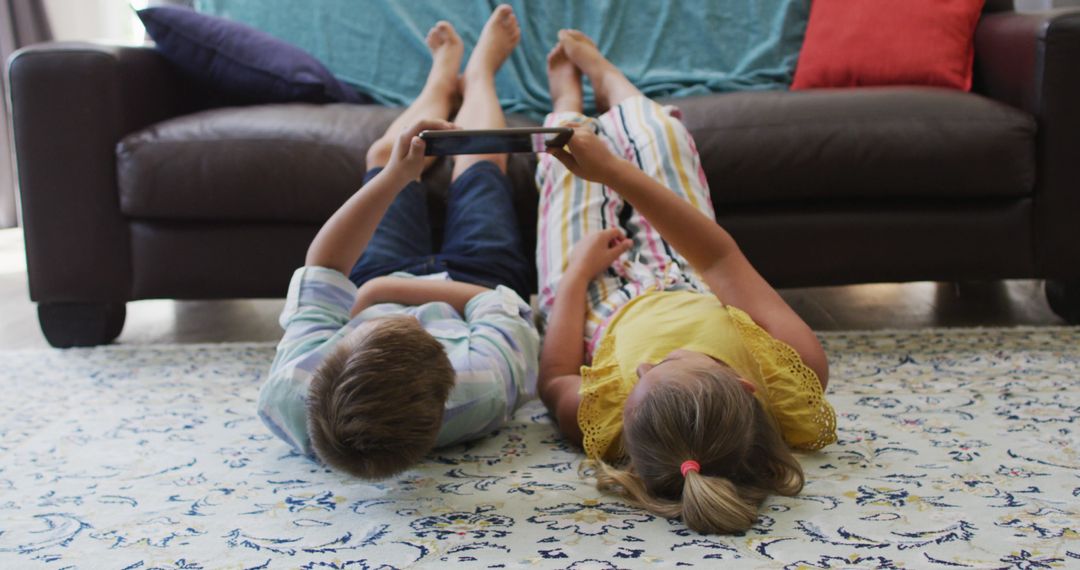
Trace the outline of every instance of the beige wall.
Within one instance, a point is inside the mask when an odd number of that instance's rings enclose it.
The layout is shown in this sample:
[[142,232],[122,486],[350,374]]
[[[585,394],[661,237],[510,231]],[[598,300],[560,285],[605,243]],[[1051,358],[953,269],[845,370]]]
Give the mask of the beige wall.
[[58,40],[104,40],[141,43],[143,36],[143,30],[131,6],[138,8],[147,5],[147,0],[50,0],[45,1],[54,37]]

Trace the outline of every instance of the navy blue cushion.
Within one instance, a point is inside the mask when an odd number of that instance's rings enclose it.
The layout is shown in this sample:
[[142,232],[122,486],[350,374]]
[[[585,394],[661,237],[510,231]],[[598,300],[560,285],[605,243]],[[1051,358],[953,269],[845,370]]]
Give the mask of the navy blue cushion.
[[137,13],[160,53],[190,77],[224,96],[252,103],[303,102],[323,103],[330,102],[364,103],[372,100],[336,79],[322,63],[302,49],[249,26],[223,18],[202,14],[188,8],[164,6],[141,9]]

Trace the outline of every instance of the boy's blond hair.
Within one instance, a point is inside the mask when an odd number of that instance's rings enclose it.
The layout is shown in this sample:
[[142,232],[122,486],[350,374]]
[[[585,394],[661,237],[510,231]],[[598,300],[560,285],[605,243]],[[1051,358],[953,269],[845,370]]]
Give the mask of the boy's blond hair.
[[381,479],[399,473],[417,462],[433,448],[441,425],[445,404],[455,379],[455,372],[442,345],[412,318],[383,318],[363,337],[355,341],[345,340],[331,353],[316,370],[310,389],[308,405],[309,429],[312,445],[318,457],[328,465],[365,479]]
[[[701,533],[727,533],[747,530],[756,522],[760,503],[771,493],[791,496],[800,492],[804,481],[803,471],[758,401],[741,383],[734,370],[727,366],[721,371],[701,371],[681,382],[663,382],[651,387],[624,426],[623,445],[630,459],[628,469],[619,469],[601,462],[597,464],[597,486],[602,490],[614,492],[636,505],[666,518],[681,518],[688,527]],[[700,472],[690,471],[683,477],[680,467],[687,459],[700,463]]]

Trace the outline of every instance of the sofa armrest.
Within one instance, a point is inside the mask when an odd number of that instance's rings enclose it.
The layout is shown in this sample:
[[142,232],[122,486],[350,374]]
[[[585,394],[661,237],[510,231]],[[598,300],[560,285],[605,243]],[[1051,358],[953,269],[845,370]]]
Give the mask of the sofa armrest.
[[1080,30],[1080,9],[1063,9],[1036,13],[1001,12],[984,15],[979,24],[975,39],[977,72],[980,80],[977,92],[1032,113],[1037,122],[1037,182],[1035,198],[1034,230],[1036,267],[1041,277],[1060,279],[1080,279],[1080,225],[1075,221],[1080,208],[1080,114]]
[[1080,9],[1062,9],[1035,13],[1002,12],[985,14],[980,20],[975,37],[976,65],[978,81],[975,90],[989,97],[1038,115],[1045,89],[1080,89],[1080,78],[1073,72],[1078,62],[1075,58],[1080,48]]
[[186,111],[185,85],[161,56],[150,47],[123,47],[81,43],[46,43],[28,47],[13,53],[8,64],[13,129],[25,235],[31,298],[43,302],[111,302],[129,300],[132,280],[131,251],[128,225],[120,211],[117,184],[115,147],[123,135]]

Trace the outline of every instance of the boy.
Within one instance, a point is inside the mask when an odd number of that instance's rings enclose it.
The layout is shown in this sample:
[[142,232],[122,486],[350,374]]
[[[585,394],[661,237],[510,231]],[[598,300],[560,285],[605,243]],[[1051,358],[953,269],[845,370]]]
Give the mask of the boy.
[[365,184],[326,222],[309,247],[305,265],[294,274],[281,320],[285,333],[259,397],[259,415],[272,431],[302,453],[315,456],[331,466],[366,479],[386,478],[411,466],[433,448],[479,437],[502,425],[519,405],[535,393],[539,342],[528,304],[503,283],[526,293],[528,270],[512,206],[505,155],[460,156],[454,163],[443,252],[432,252],[425,191],[417,179],[433,160],[424,156],[424,142],[416,136],[421,130],[456,128],[445,120],[419,120],[425,117],[449,117],[457,100],[462,102],[455,121],[464,128],[501,128],[506,124],[495,93],[494,75],[521,37],[517,22],[510,6],[499,6],[487,22],[461,79],[457,75],[464,49],[452,25],[440,21],[427,35],[434,62],[423,91],[368,152]]

